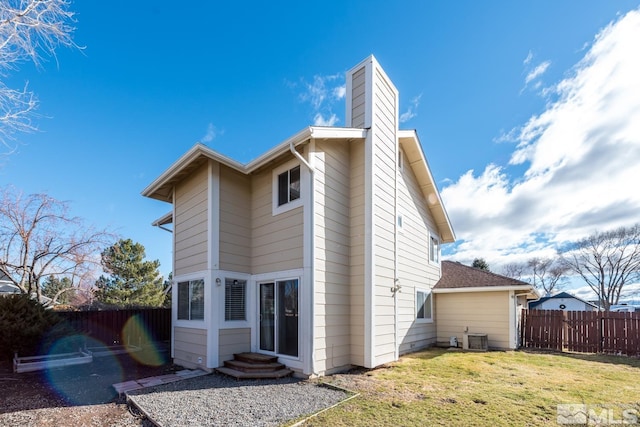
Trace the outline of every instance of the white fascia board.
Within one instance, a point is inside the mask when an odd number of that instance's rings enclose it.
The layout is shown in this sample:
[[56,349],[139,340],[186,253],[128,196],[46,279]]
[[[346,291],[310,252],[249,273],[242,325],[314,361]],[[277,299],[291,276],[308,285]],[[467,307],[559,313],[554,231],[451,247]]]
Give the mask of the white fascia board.
[[472,287],[450,288],[436,288],[432,289],[432,292],[437,294],[440,293],[457,293],[480,292],[485,292],[508,291],[522,291],[533,292],[532,287],[527,285],[515,285],[513,286],[494,286]]
[[253,160],[246,165],[243,172],[250,173],[261,167],[284,153],[289,152],[291,143],[296,146],[312,138],[321,140],[326,139],[363,139],[366,135],[366,129],[329,127],[319,127],[311,126],[302,130],[274,147],[259,157]]
[[151,225],[154,226],[164,225],[169,224],[173,222],[173,211],[172,211],[165,214],[154,221],[153,221]]
[[239,171],[244,172],[244,165],[221,154],[200,143],[197,143],[184,154],[148,186],[140,193],[144,196],[148,197],[164,184],[171,179],[185,167],[197,158],[202,155]]
[[219,163],[223,164],[242,173],[247,174],[252,172],[283,154],[289,151],[291,142],[296,146],[312,138],[321,139],[363,139],[366,135],[367,129],[328,127],[307,127],[271,149],[261,156],[245,165],[221,154],[201,143],[197,143],[183,155],[140,193],[144,196],[149,197],[178,174],[186,167],[200,156],[204,156]]
[[[416,131],[414,130],[398,130],[398,139],[404,144],[406,140],[413,145],[420,156],[419,162],[421,166],[425,168],[425,171],[428,177],[429,183],[435,189],[434,193],[437,199],[436,205],[439,205],[446,223],[444,224],[447,228],[451,236],[451,240],[443,238],[446,236],[442,236],[444,243],[449,243],[456,240],[455,233],[452,226],[447,212],[441,197],[440,192],[432,175],[430,166],[422,148],[422,146]],[[415,163],[410,161],[412,168]],[[418,184],[422,187],[421,183]]]

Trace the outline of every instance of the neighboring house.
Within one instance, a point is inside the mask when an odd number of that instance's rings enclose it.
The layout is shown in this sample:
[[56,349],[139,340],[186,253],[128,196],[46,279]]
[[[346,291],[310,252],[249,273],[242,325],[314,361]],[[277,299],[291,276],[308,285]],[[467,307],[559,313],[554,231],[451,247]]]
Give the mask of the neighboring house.
[[550,310],[581,311],[599,311],[598,305],[581,299],[566,292],[560,292],[560,293],[550,296],[543,297],[535,301],[529,302],[529,309]]
[[[15,294],[21,294],[22,292],[19,287],[14,284],[6,275],[2,274],[0,277],[0,296],[3,296]],[[49,309],[52,302],[52,299],[45,296],[41,294],[40,302]],[[37,299],[37,294],[32,291],[31,298],[35,300]]]
[[617,305],[614,305],[610,307],[610,311],[615,312],[630,312],[628,313],[640,312],[640,305],[634,305],[621,304]]
[[242,164],[198,143],[141,192],[144,196],[172,203],[172,212],[155,221],[154,225],[173,228],[173,319],[172,358],[179,365],[210,370],[233,358],[234,352],[251,351],[279,356],[280,361],[301,375],[323,375],[356,365],[370,368],[399,359],[400,354],[435,344],[436,339],[431,290],[440,277],[440,245],[456,239],[415,130],[398,130],[398,91],[372,55],[346,74],[346,127],[307,127],[249,163]]
[[15,285],[13,283],[4,273],[0,273],[0,296],[12,294],[21,293],[21,290]]
[[464,334],[487,334],[489,348],[500,349],[514,349],[518,347],[518,336],[520,311],[527,306],[527,298],[537,298],[533,286],[527,283],[490,272],[451,261],[442,261],[442,277],[434,287],[437,331],[437,340],[439,345],[449,345],[453,336],[459,344],[464,341]]

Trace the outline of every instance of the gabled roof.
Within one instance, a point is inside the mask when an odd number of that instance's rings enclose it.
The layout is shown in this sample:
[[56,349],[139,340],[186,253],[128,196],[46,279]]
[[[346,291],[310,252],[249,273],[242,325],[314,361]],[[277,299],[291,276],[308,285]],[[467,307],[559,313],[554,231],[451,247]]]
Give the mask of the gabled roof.
[[[303,144],[312,138],[321,139],[351,140],[364,139],[368,129],[331,127],[320,127],[312,126],[304,129],[276,146],[258,158],[246,164],[242,164],[221,154],[210,148],[200,143],[196,144],[148,186],[142,192],[143,196],[171,203],[174,185],[208,160],[213,160],[245,174],[250,174],[286,153],[293,147]],[[433,216],[437,226],[442,243],[449,243],[455,241],[455,235],[419,140],[415,130],[400,130],[397,135],[400,144],[417,179],[425,201]],[[172,213],[167,213],[153,222],[154,226],[164,225],[173,222]]]
[[499,291],[500,290],[516,290],[527,291],[531,293],[535,292],[533,286],[525,282],[476,268],[464,265],[458,262],[446,261],[441,261],[441,268],[442,274],[440,279],[434,287],[432,292],[439,293],[464,292]]
[[586,301],[567,292],[564,291],[554,295],[546,296],[541,298],[536,301],[529,303],[529,308],[534,308],[539,305],[540,305],[546,301],[556,299],[574,299],[580,302],[595,308],[599,308],[596,304]]
[[221,154],[201,143],[197,143],[148,186],[142,192],[143,196],[171,203],[172,191],[174,185],[198,167],[208,160],[214,160],[244,174],[249,174],[253,172],[289,151],[291,146],[297,146],[306,142],[312,138],[325,139],[363,139],[366,135],[366,129],[327,127],[314,127],[306,128],[276,146],[251,162],[243,164]]

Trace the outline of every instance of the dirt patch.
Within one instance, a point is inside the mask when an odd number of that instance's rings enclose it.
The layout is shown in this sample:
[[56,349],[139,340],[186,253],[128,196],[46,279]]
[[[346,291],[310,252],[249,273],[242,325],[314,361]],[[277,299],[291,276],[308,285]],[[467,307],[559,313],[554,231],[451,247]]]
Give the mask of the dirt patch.
[[12,361],[0,360],[0,387],[2,394],[0,401],[0,425],[75,426],[144,426],[149,425],[140,414],[131,413],[123,398],[119,397],[111,385],[115,383],[165,374],[176,371],[176,367],[166,361],[166,352],[158,359],[156,352],[155,366],[139,362],[147,359],[144,354],[124,355],[114,355],[95,359],[92,363],[42,371],[23,373],[13,373]]

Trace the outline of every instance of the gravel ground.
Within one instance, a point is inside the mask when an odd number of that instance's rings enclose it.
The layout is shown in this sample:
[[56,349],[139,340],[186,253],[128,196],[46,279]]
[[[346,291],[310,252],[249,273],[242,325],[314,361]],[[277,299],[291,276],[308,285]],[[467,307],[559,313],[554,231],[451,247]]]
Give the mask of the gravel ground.
[[292,378],[273,380],[238,380],[219,374],[213,374],[205,376],[130,392],[128,398],[156,423],[161,426],[277,426],[330,407],[349,397],[350,393],[309,381]]

